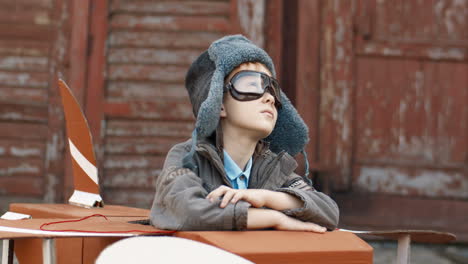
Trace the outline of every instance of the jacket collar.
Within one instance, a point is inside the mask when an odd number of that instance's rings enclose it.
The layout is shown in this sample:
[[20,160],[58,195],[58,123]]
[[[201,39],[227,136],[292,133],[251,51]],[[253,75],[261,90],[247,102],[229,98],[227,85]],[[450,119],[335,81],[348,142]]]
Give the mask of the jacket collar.
[[[269,149],[269,143],[264,141],[259,141],[256,147],[253,157],[253,163],[249,185],[255,188],[260,188],[271,189],[275,186],[279,186],[286,181],[287,177],[297,168],[297,163],[294,158],[284,151],[277,154],[273,152]],[[225,172],[223,162],[223,154],[222,149],[216,148],[214,140],[204,139],[197,142],[196,152],[207,158],[225,179],[225,182],[230,185]],[[278,175],[275,177],[270,177],[273,175]]]

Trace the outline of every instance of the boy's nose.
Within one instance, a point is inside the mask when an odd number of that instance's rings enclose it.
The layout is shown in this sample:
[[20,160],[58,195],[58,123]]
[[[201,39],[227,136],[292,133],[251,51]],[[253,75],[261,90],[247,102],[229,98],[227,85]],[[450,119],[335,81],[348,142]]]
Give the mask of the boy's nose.
[[273,103],[275,103],[275,99],[273,95],[268,91],[266,91],[263,96],[263,100],[261,100],[265,103],[275,104]]

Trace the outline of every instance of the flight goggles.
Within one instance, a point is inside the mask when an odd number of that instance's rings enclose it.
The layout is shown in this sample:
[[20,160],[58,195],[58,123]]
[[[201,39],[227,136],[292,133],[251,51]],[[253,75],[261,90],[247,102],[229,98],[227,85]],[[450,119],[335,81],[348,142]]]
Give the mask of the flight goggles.
[[233,98],[240,101],[249,101],[258,99],[262,97],[265,92],[269,92],[274,97],[275,101],[275,106],[277,109],[281,109],[280,94],[280,87],[277,80],[271,77],[264,73],[255,71],[247,71],[241,71],[235,74],[224,87],[224,91],[229,91]]

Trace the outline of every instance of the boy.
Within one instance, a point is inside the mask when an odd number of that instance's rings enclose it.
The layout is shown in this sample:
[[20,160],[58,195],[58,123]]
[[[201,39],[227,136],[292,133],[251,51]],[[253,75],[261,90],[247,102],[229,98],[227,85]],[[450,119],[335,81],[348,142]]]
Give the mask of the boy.
[[150,216],[151,222],[157,228],[179,230],[239,230],[273,228],[281,230],[311,231],[320,233],[336,228],[339,214],[337,204],[326,195],[316,191],[299,176],[293,172],[297,165],[292,156],[303,150],[308,140],[308,129],[274,78],[275,74],[273,63],[267,53],[241,35],[233,35],[217,40],[193,62],[186,76],[186,85],[197,121],[191,140],[174,146],[167,155],[163,170],[156,182],[156,192]]

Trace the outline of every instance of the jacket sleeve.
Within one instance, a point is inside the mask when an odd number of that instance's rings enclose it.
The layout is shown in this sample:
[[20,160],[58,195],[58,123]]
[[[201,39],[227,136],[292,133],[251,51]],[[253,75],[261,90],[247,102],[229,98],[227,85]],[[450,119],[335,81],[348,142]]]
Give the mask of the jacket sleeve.
[[204,198],[208,195],[208,191],[203,187],[202,181],[194,171],[182,167],[182,159],[189,150],[182,144],[178,144],[171,149],[167,155],[163,169],[156,181],[156,192],[150,214],[150,220],[152,225],[160,229],[181,230],[244,230],[247,226],[247,211],[250,206],[249,203],[242,201],[235,204],[230,204],[223,209],[219,207],[219,202],[211,202]]
[[282,187],[276,190],[293,195],[300,199],[304,202],[304,206],[302,208],[290,209],[282,211],[285,214],[306,222],[312,222],[325,227],[329,230],[333,230],[337,227],[339,219],[339,209],[335,201],[325,194],[317,191],[303,180],[302,177],[294,173],[292,173],[289,177],[288,181]]

